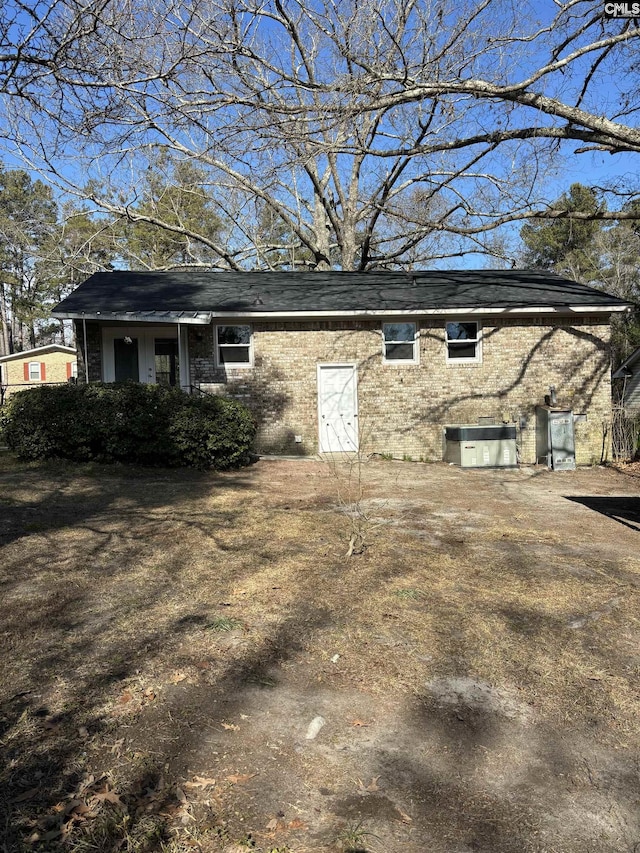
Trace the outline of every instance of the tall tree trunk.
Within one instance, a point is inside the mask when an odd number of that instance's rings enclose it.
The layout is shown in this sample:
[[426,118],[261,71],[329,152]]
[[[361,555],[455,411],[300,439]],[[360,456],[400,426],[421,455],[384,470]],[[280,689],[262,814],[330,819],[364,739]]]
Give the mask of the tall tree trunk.
[[330,242],[331,232],[330,224],[319,193],[314,193],[313,220],[315,235],[315,253],[316,269],[321,270],[331,270],[331,246]]
[[6,355],[11,354],[9,321],[8,320],[6,295],[4,283],[0,283],[0,355]]

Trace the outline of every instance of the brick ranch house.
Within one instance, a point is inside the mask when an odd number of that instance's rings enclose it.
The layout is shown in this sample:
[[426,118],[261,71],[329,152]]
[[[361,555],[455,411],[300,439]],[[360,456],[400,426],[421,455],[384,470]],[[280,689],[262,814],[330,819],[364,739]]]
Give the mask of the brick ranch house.
[[196,391],[234,396],[254,410],[260,425],[257,449],[263,452],[311,453],[352,449],[359,444],[364,451],[435,460],[442,459],[444,425],[477,423],[483,417],[517,424],[521,462],[535,463],[535,409],[555,385],[558,404],[582,416],[576,424],[576,462],[600,461],[603,449],[603,424],[611,414],[611,385],[609,342],[611,313],[629,310],[626,302],[583,285],[541,271],[287,272],[220,272],[183,270],[172,272],[115,272],[95,274],[55,308],[54,317],[74,319],[79,360],[79,381],[121,381],[161,382]]
[[0,357],[0,401],[6,400],[11,394],[29,387],[34,387],[44,384],[57,384],[64,383],[77,376],[77,361],[75,348],[55,344],[51,344]]

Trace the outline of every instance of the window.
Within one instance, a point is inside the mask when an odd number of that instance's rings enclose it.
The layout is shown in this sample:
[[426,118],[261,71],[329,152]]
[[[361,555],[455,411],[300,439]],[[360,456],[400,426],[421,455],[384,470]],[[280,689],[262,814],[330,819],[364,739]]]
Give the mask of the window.
[[154,342],[155,352],[155,371],[156,383],[173,387],[179,385],[179,364],[178,341],[174,338],[156,338]]
[[42,378],[41,373],[41,362],[29,362],[28,369],[28,377],[29,381],[41,381]]
[[246,325],[233,326],[229,325],[216,326],[216,359],[218,366],[247,367],[252,366],[252,331],[250,326]]
[[418,344],[417,327],[415,323],[399,322],[401,323],[383,323],[383,362],[388,363],[418,363]]
[[446,331],[447,362],[458,363],[480,362],[481,358],[480,345],[480,328],[478,323],[474,321],[465,321],[463,322],[446,322]]

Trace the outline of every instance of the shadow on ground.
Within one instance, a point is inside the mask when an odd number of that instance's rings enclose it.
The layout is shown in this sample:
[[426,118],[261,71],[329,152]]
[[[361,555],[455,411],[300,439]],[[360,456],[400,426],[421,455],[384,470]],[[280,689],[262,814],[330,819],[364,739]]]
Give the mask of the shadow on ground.
[[609,496],[581,496],[566,498],[569,500],[582,505],[615,521],[635,531],[640,531],[640,498],[632,496],[613,497]]
[[[559,518],[544,479],[484,478],[433,466],[407,466],[404,478],[390,464],[373,466],[367,496],[400,501],[378,511],[383,519],[365,556],[345,562],[346,516],[332,499],[335,485],[320,464],[281,462],[223,475],[15,465],[1,469],[0,587],[5,605],[0,616],[0,788],[4,849],[14,851],[217,851],[239,841],[259,851],[333,852],[346,845],[391,853],[508,853],[561,849],[566,853],[632,850],[640,835],[633,803],[638,799],[637,696],[636,569],[612,551],[607,530],[585,550],[582,508]],[[308,727],[322,717],[314,738]]]

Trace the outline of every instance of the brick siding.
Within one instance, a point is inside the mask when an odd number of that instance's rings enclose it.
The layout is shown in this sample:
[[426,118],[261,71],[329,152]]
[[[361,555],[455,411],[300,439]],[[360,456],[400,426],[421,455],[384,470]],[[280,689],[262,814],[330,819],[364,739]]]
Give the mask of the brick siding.
[[[86,321],[87,339],[87,350],[89,370],[88,374],[90,382],[102,381],[102,340],[101,327],[99,323]],[[74,321],[78,363],[78,382],[83,384],[86,380],[84,328],[82,321]]]
[[535,463],[535,406],[543,404],[550,385],[556,385],[558,406],[570,408],[577,414],[587,413],[586,421],[576,424],[576,453],[578,464],[600,462],[603,449],[603,424],[610,415],[610,377],[609,326],[601,317],[556,319],[494,319],[483,322],[482,362],[478,364],[447,364],[443,319],[420,321],[420,364],[383,364],[380,321],[253,322],[254,367],[246,369],[216,367],[214,355],[214,327],[190,327],[189,340],[191,382],[206,391],[231,395],[245,402],[256,414],[260,423],[258,449],[264,452],[313,453],[318,451],[317,368],[318,363],[357,363],[359,416],[363,451],[435,460],[442,459],[442,428],[445,424],[476,423],[480,416],[516,422],[522,462]]
[[[68,382],[68,365],[76,361],[75,353],[55,351],[30,353],[23,358],[18,354],[10,360],[3,362],[1,370],[3,382],[6,385],[4,399],[8,399],[12,394],[25,388],[36,387],[41,385],[62,384]],[[25,379],[25,366],[32,362],[38,362],[44,365],[45,379],[33,380]]]

